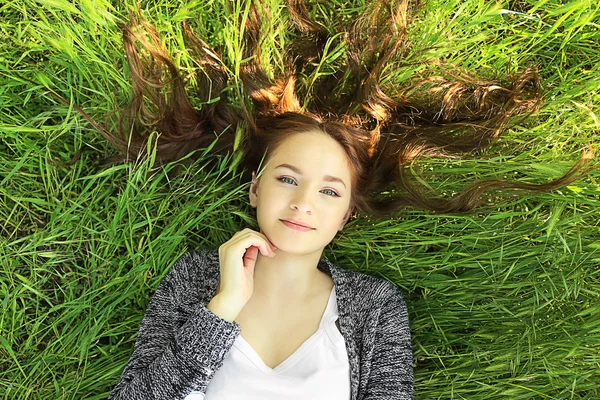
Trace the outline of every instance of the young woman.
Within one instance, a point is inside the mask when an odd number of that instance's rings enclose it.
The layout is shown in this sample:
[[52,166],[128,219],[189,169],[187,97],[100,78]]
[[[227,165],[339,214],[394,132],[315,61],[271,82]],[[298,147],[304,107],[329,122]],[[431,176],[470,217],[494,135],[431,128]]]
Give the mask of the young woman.
[[[501,133],[510,116],[534,110],[539,104],[538,75],[528,69],[502,87],[496,80],[469,85],[467,77],[451,82],[440,77],[428,78],[395,99],[387,96],[378,85],[385,64],[402,49],[409,13],[409,2],[379,3],[370,7],[371,18],[359,18],[346,35],[348,68],[343,78],[322,79],[306,94],[311,100],[308,111],[300,108],[296,88],[296,75],[310,75],[310,61],[322,56],[329,33],[310,19],[303,2],[289,1],[289,15],[299,29],[299,39],[290,47],[286,74],[275,82],[259,67],[260,11],[253,3],[245,26],[243,63],[240,75],[245,92],[252,100],[252,106],[231,107],[222,91],[228,75],[216,51],[188,32],[188,40],[205,74],[197,78],[203,107],[197,111],[186,94],[183,81],[151,25],[138,17],[124,28],[124,39],[134,90],[128,118],[121,119],[122,131],[132,132],[132,136],[105,134],[117,147],[136,155],[147,147],[142,131],[148,124],[161,133],[155,149],[160,160],[176,160],[193,150],[210,147],[215,152],[232,151],[237,127],[245,133],[243,165],[250,174],[249,203],[256,210],[259,231],[243,228],[217,249],[189,252],[177,261],[160,284],[148,306],[131,357],[110,399],[338,399],[343,400],[410,399],[414,389],[409,325],[405,303],[399,289],[383,279],[343,269],[323,258],[323,251],[355,211],[380,216],[408,205],[439,211],[466,211],[481,203],[481,194],[489,188],[553,189],[578,178],[581,162],[560,179],[539,186],[499,181],[480,182],[451,199],[429,196],[408,176],[404,167],[419,155],[472,151],[485,147]],[[409,98],[418,86],[429,94],[443,93],[440,103]],[[369,38],[359,34],[369,20],[376,29]],[[399,194],[387,197],[389,190]]]
[[413,381],[410,336],[406,307],[398,289],[385,280],[344,270],[322,258],[323,251],[348,220],[353,207],[352,194],[357,184],[356,174],[343,146],[319,127],[305,122],[302,131],[287,134],[285,140],[273,147],[259,176],[254,173],[249,195],[250,203],[256,210],[260,233],[247,228],[238,232],[216,251],[198,251],[187,254],[177,261],[156,291],[144,317],[132,356],[110,398],[117,399],[325,399],[411,398]]

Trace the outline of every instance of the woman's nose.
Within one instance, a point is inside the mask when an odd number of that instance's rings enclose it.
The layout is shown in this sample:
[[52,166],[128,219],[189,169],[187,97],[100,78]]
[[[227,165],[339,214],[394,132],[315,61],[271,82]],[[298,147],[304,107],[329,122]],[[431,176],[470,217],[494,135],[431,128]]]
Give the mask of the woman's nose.
[[309,213],[312,212],[312,201],[309,194],[307,190],[298,190],[291,202],[291,208],[296,209],[301,212],[305,212]]

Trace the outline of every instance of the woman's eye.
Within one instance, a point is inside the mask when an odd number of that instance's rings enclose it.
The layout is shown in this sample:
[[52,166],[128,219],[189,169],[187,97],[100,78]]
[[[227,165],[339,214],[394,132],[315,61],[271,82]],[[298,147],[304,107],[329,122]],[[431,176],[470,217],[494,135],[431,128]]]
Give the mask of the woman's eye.
[[[289,183],[293,184],[295,183],[294,179],[284,176],[282,177],[278,177],[277,180],[286,183],[290,182]],[[328,196],[336,197],[340,197],[336,192],[330,189],[326,189],[322,191],[325,192],[329,192]]]
[[327,191],[331,193],[332,193],[331,196],[338,197],[340,196],[334,191],[330,189],[326,189],[323,191]]
[[288,177],[284,177],[286,176],[277,178],[279,180],[283,182],[283,181],[287,179],[288,180],[292,182],[293,184],[294,182],[294,180],[292,178]]

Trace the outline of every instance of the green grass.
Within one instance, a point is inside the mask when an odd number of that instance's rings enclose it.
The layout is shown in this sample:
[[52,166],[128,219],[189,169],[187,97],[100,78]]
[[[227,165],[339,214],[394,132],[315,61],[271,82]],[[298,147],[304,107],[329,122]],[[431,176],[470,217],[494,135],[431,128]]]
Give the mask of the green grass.
[[[103,162],[115,154],[99,133],[72,108],[61,104],[48,93],[50,89],[78,105],[99,121],[127,101],[130,91],[117,23],[127,18],[127,3],[112,1],[15,0],[0,5],[0,399],[104,399],[115,384],[131,352],[143,312],[158,283],[179,255],[192,248],[216,248],[243,227],[257,227],[247,202],[247,191],[228,157],[216,157],[217,166],[210,171],[201,167],[215,156],[204,156],[172,177],[174,163],[153,169],[145,160],[109,167]],[[412,209],[382,221],[359,215],[326,250],[327,257],[345,267],[383,276],[403,288],[410,311],[415,361],[416,399],[599,399],[600,392],[600,171],[551,193],[509,197],[503,205],[489,206],[470,215],[437,215]],[[392,65],[383,87],[390,89],[429,69],[443,70],[458,67],[484,78],[537,65],[545,85],[544,105],[538,114],[510,131],[485,153],[462,160],[425,160],[417,166],[440,192],[452,194],[474,178],[506,177],[542,183],[568,170],[589,141],[599,147],[600,5],[594,0],[562,2],[556,0],[488,2],[472,0],[426,0],[409,32],[413,48],[404,61]],[[239,96],[237,75],[241,61],[239,30],[223,1],[170,2],[161,0],[143,3],[144,12],[157,27],[184,74],[197,70],[185,47],[179,22],[187,20],[200,36],[220,47],[231,74],[232,102]],[[266,43],[262,62],[276,72],[284,45],[289,41],[284,24],[287,15],[276,0],[267,1],[275,11],[268,30],[275,40]],[[335,0],[311,9],[328,27],[356,15],[365,2]],[[338,49],[332,48],[322,74],[339,67]],[[240,11],[244,4],[232,3]]]

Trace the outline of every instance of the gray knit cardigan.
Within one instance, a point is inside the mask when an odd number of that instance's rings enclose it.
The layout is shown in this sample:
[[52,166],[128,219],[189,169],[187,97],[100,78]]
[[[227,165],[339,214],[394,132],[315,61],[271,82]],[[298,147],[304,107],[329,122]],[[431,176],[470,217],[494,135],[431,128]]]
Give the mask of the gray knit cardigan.
[[[119,381],[109,396],[113,400],[159,399],[170,400],[184,399],[192,390],[205,392],[214,374],[222,365],[240,331],[239,324],[222,319],[207,309],[206,305],[215,295],[220,273],[218,250],[197,250],[185,254],[178,260],[160,283],[145,312],[133,351]],[[351,400],[398,400],[413,398],[413,373],[409,323],[405,303],[397,287],[383,279],[362,273],[345,270],[322,258],[317,268],[332,277],[336,290],[340,330],[345,340],[350,366]]]

